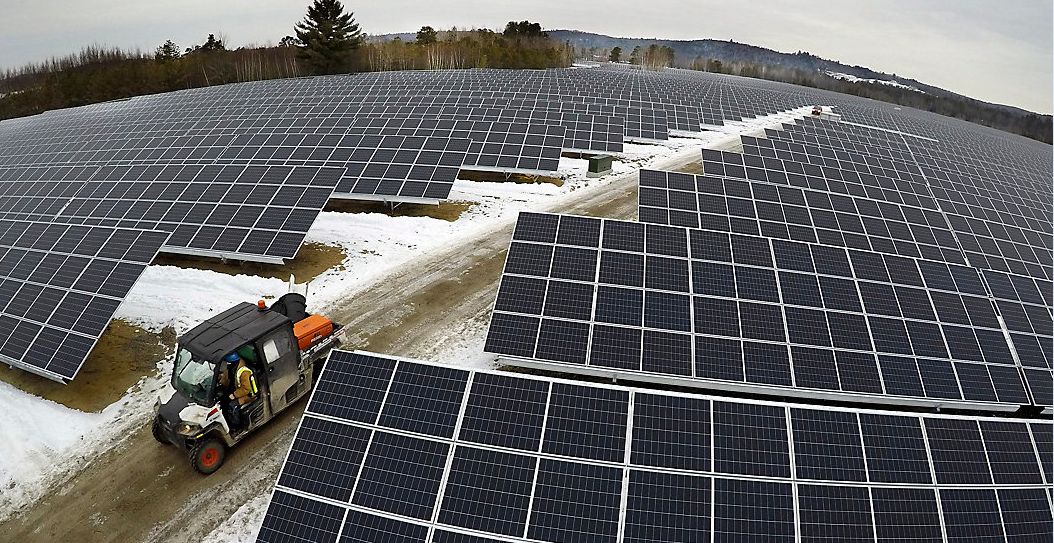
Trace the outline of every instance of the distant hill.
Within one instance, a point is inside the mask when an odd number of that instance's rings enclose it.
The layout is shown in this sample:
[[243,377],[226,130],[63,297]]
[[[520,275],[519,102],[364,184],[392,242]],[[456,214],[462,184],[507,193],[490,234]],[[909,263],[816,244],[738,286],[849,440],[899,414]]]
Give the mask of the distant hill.
[[620,38],[575,30],[547,30],[548,35],[554,39],[570,43],[579,49],[597,48],[607,50],[617,46],[621,47],[627,59],[634,46],[645,48],[652,44],[671,47],[675,52],[675,65],[689,67],[697,58],[718,60],[724,63],[739,62],[814,72],[832,72],[866,80],[893,81],[905,86],[912,87],[928,94],[940,97],[971,100],[1018,115],[1033,113],[1013,106],[984,102],[912,79],[875,71],[866,67],[846,64],[821,58],[806,52],[786,53],[738,42],[707,39],[686,41],[651,38]]

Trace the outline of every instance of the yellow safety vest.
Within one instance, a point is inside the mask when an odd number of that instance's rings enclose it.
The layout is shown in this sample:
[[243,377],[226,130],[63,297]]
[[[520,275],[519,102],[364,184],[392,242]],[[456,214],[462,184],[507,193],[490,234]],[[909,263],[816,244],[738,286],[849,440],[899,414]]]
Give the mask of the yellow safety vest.
[[250,390],[252,395],[256,395],[258,391],[254,375],[251,369],[245,366],[243,366],[238,369],[236,377],[239,383],[241,383],[243,372],[248,372],[249,376]]

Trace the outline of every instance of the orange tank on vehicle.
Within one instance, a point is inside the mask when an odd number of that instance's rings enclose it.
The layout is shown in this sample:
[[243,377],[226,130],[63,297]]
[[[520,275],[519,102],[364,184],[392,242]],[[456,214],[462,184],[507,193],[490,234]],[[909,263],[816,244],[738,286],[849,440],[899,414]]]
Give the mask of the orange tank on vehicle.
[[320,315],[311,315],[306,318],[294,324],[294,334],[297,338],[300,351],[306,350],[322,339],[332,334],[334,327],[332,321],[325,317]]

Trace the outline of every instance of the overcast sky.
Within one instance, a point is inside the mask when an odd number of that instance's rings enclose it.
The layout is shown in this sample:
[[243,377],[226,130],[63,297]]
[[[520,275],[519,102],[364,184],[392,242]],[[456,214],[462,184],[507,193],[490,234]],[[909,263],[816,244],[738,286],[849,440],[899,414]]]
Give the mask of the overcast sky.
[[[374,34],[414,31],[426,24],[443,30],[452,26],[501,28],[508,19],[540,21],[545,28],[569,28],[625,37],[652,37],[674,39],[728,39],[788,52],[805,50],[823,57],[912,78],[987,101],[1009,104],[1044,113],[1052,112],[1054,15],[1051,0],[754,0],[746,3],[723,0],[606,0],[602,1],[536,0],[525,2],[485,0],[376,1],[345,2],[365,31]],[[203,41],[208,33],[224,34],[232,45],[273,42],[292,32],[292,25],[303,16],[308,0],[0,0],[0,67],[9,67],[68,53],[91,43],[151,49],[170,38],[182,47]]]

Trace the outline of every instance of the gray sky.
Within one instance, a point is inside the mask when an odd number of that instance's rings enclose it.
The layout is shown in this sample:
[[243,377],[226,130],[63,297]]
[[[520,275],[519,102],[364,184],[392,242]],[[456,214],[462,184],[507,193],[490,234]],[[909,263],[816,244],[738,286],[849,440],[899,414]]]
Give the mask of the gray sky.
[[[535,0],[527,3],[485,0],[375,1],[345,2],[365,31],[374,34],[413,31],[426,24],[443,30],[452,26],[500,28],[510,19],[539,21],[546,28],[569,28],[617,36],[680,39],[728,39],[789,52],[804,50],[828,58],[913,78],[983,100],[1009,104],[1044,113],[1052,113],[1054,14],[1051,0],[873,0],[861,1],[813,0],[754,0],[746,3],[723,0],[607,0],[601,1]],[[208,33],[225,34],[232,45],[273,42],[292,32],[292,25],[303,16],[309,0],[0,0],[0,67],[9,67],[71,52],[87,44],[101,44],[150,49],[170,38],[182,47],[203,41]]]

